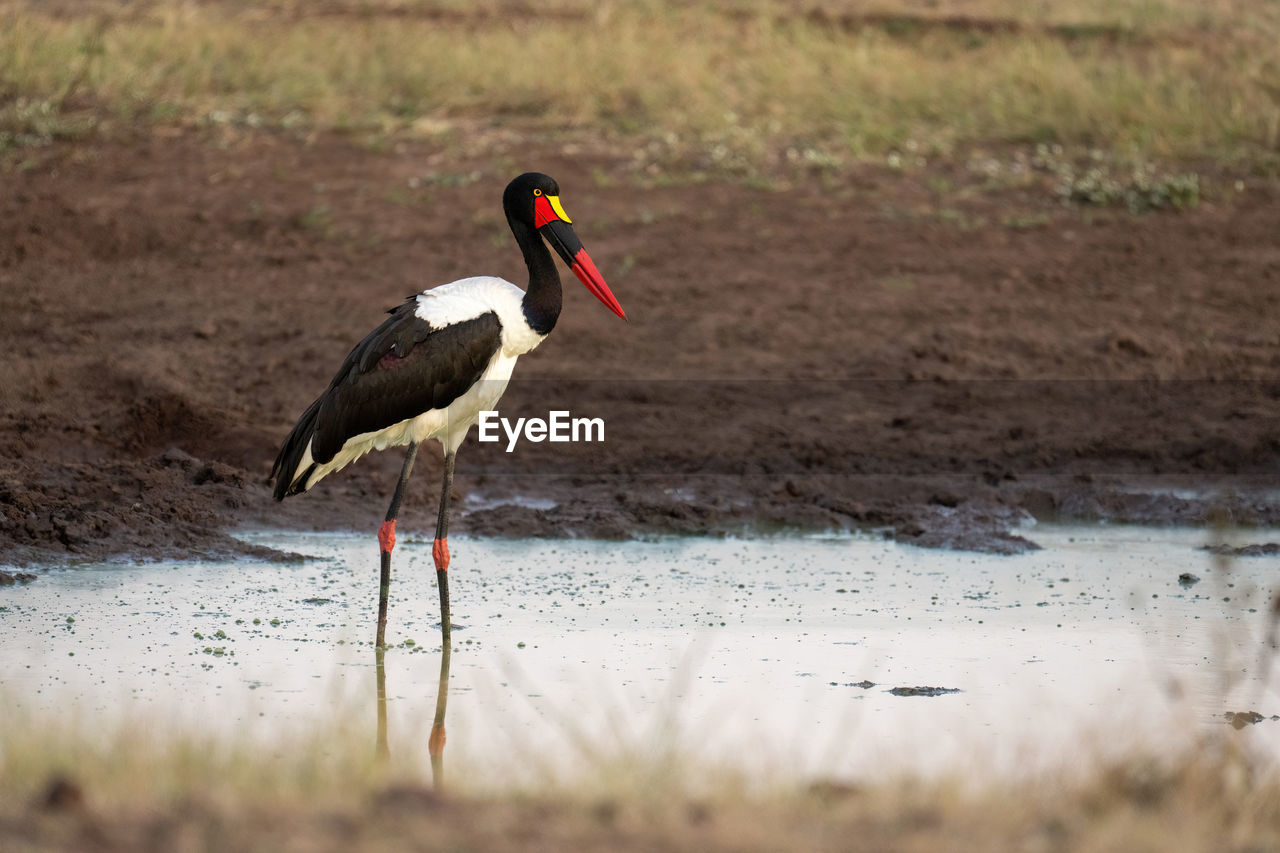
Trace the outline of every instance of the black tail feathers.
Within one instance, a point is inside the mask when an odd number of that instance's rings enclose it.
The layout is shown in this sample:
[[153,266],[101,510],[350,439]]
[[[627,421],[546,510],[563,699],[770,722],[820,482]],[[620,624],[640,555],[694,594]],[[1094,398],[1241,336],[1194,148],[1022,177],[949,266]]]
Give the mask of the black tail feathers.
[[283,444],[273,466],[271,477],[275,479],[274,490],[274,500],[281,501],[286,497],[304,492],[306,488],[306,483],[316,466],[314,462],[303,472],[299,472],[298,468],[314,434],[316,422],[323,396],[311,404],[301,417]]

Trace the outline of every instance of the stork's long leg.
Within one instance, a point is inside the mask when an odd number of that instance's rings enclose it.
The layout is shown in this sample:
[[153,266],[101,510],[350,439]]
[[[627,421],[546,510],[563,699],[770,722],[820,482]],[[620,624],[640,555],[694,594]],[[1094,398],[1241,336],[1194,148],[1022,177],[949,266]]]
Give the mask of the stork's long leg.
[[431,759],[436,788],[443,787],[443,753],[446,737],[444,721],[446,711],[451,650],[451,619],[447,571],[450,558],[447,541],[449,504],[453,475],[455,453],[445,450],[443,482],[435,540],[433,544],[433,557],[436,565],[441,609],[442,653],[440,677],[435,715],[429,739],[429,752]]
[[450,559],[447,540],[450,492],[452,487],[455,453],[445,450],[443,480],[436,534],[433,544],[433,556],[437,570],[441,609],[442,640],[445,647],[449,647],[451,631],[450,610],[447,571]]
[[415,460],[418,447],[417,443],[409,443],[403,467],[384,522],[379,528],[378,537],[380,546],[381,566],[378,616],[375,648],[383,648],[385,644],[385,635],[391,574],[391,553],[395,544],[395,524],[406,484],[408,480]]

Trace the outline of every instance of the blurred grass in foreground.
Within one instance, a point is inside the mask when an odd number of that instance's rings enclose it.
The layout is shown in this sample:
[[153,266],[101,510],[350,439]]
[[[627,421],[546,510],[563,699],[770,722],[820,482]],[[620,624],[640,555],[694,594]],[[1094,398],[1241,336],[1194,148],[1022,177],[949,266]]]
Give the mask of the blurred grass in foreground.
[[1212,738],[1182,757],[1140,758],[1019,781],[970,775],[935,781],[910,780],[861,784],[777,781],[749,786],[729,774],[707,774],[639,751],[576,782],[517,787],[467,785],[464,768],[452,768],[448,777],[461,783],[439,795],[418,775],[380,769],[372,759],[372,744],[346,730],[287,738],[267,749],[172,737],[142,727],[131,734],[61,730],[56,723],[9,718],[0,733],[0,850],[466,849],[481,850],[1007,850],[1266,850],[1280,846],[1280,781],[1251,767],[1228,737]]
[[923,11],[906,0],[802,7],[770,0],[695,5],[651,0],[606,4],[561,0],[546,3],[356,0],[324,2],[97,3],[0,0],[0,148],[141,124],[230,124],[286,128],[439,135],[512,123],[541,132],[654,143],[705,166],[745,170],[773,161],[798,161],[821,168],[897,150],[940,154],[967,142],[1048,142],[1096,147],[1139,158],[1273,159],[1280,142],[1280,5],[1262,1],[1201,3],[1190,0],[1081,0],[1034,6],[1002,0],[942,0]]

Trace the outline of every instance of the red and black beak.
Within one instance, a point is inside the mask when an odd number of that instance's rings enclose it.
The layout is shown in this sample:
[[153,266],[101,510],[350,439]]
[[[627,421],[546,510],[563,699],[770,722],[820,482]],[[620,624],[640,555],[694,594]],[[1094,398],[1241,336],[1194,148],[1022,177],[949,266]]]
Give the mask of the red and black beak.
[[626,319],[626,315],[573,230],[571,222],[560,203],[558,197],[539,194],[535,198],[535,226],[592,294],[619,317]]

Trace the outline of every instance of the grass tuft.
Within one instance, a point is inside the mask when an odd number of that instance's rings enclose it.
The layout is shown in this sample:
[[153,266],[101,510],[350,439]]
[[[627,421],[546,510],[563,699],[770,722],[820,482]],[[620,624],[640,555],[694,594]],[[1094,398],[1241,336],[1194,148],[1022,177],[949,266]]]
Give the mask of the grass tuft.
[[854,160],[914,149],[927,157],[973,141],[1100,146],[1150,160],[1172,158],[1247,159],[1280,146],[1280,11],[1267,4],[1235,2],[1205,6],[1185,0],[1106,3],[1082,0],[1033,8],[1000,0],[939,2],[926,14],[904,0],[888,0],[869,10],[843,3],[814,12],[778,2],[680,4],[658,0],[606,6],[570,1],[532,7],[505,0],[470,5],[422,0],[369,0],[359,3],[225,2],[198,4],[161,0],[144,6],[106,1],[86,6],[88,13],[32,0],[6,0],[0,9],[0,131],[11,145],[48,141],[86,125],[61,126],[65,109],[82,100],[92,105],[93,128],[128,122],[439,135],[462,122],[495,130],[515,121],[553,133],[588,134],[630,144],[649,162],[691,161],[701,168],[747,174],[772,164],[826,170]]
[[187,848],[197,838],[201,849],[415,849],[426,836],[440,849],[770,850],[925,849],[972,850],[1013,849],[1274,849],[1280,841],[1280,782],[1255,766],[1239,748],[1229,727],[1181,756],[1134,756],[1086,770],[1077,767],[1022,780],[953,776],[929,781],[909,778],[872,782],[777,779],[762,787],[734,774],[700,771],[667,750],[626,750],[578,778],[508,785],[468,782],[464,768],[449,769],[450,788],[438,792],[421,774],[390,769],[374,759],[372,744],[344,729],[285,737],[266,749],[184,736],[157,736],[154,730],[106,732],[29,723],[9,715],[0,729],[0,849],[166,849]]

